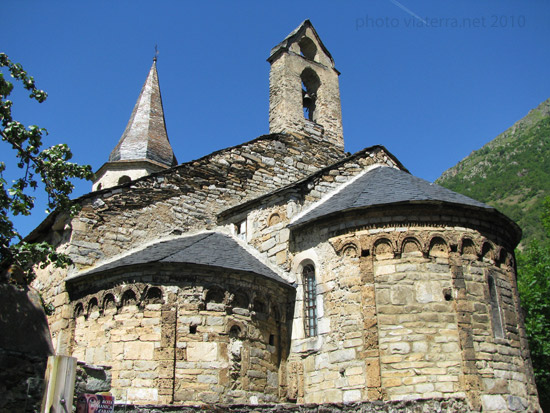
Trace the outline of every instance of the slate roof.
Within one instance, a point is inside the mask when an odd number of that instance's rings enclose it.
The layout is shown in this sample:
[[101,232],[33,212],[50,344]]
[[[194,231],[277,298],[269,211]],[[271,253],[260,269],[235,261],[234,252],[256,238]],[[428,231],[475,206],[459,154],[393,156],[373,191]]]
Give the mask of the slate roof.
[[141,250],[137,251],[111,262],[106,263],[90,270],[82,272],[68,278],[67,281],[78,279],[89,275],[102,273],[124,267],[158,263],[194,264],[250,272],[263,276],[288,285],[289,283],[249,253],[236,241],[228,235],[217,233],[203,233],[196,235],[163,241],[148,246]]
[[346,211],[380,205],[403,203],[439,202],[464,205],[490,210],[495,209],[488,205],[411,175],[407,172],[395,168],[380,166],[367,172],[334,194],[329,198],[321,202],[308,212],[290,224],[290,227],[296,227],[323,217]]
[[109,156],[109,161],[151,160],[169,167],[175,166],[177,162],[167,136],[166,128],[156,64],[155,59],[148,75],[127,125],[118,143]]

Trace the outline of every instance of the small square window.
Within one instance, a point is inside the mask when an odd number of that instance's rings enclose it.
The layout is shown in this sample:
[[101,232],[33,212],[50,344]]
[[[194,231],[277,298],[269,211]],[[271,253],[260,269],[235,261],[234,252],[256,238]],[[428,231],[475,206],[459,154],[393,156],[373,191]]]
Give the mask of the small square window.
[[244,220],[239,222],[235,224],[236,231],[238,238],[239,238],[246,241],[247,225],[246,219]]

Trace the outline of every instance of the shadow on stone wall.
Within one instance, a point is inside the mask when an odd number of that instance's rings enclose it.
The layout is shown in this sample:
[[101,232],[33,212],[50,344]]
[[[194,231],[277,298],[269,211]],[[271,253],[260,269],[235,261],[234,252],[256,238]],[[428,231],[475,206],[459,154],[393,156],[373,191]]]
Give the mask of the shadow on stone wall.
[[7,412],[13,413],[38,411],[43,394],[44,376],[48,356],[53,354],[53,349],[47,321],[39,295],[34,291],[28,288],[21,288],[6,284],[0,284],[0,395],[0,413]]

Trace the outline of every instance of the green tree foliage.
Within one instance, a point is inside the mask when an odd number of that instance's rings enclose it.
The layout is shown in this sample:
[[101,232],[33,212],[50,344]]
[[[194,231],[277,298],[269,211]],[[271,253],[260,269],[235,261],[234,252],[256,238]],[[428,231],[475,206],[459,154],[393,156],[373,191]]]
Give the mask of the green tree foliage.
[[454,167],[445,172],[436,182],[450,189],[491,205],[518,223],[523,230],[522,247],[527,246],[532,239],[542,240],[543,234],[542,228],[539,223],[543,200],[550,192],[550,99],[548,99],[511,127],[480,149],[475,151]]
[[7,275],[10,282],[28,283],[34,278],[33,265],[37,263],[44,267],[51,263],[57,266],[67,266],[70,262],[69,258],[56,252],[52,246],[45,242],[31,243],[24,241],[14,225],[11,217],[19,215],[28,216],[33,208],[35,199],[31,193],[42,185],[48,197],[48,210],[65,210],[75,213],[78,209],[78,205],[72,203],[69,197],[74,187],[70,180],[74,178],[92,179],[93,174],[89,165],[83,166],[69,162],[73,154],[65,143],[43,149],[42,137],[48,134],[46,130],[35,125],[26,127],[12,117],[12,101],[8,99],[15,85],[5,78],[4,74],[8,74],[30,92],[29,97],[40,103],[46,101],[47,95],[43,90],[37,89],[33,77],[29,76],[20,64],[11,62],[6,54],[0,53],[0,135],[3,143],[2,154],[7,156],[10,147],[13,151],[19,171],[19,177],[8,184],[4,177],[6,170],[6,162],[0,162],[0,274]]
[[550,411],[550,197],[546,197],[543,204],[543,212],[541,217],[545,238],[541,241],[535,240],[531,242],[524,252],[517,252],[518,266],[518,287],[522,304],[525,314],[525,325],[528,338],[540,401],[544,411]]

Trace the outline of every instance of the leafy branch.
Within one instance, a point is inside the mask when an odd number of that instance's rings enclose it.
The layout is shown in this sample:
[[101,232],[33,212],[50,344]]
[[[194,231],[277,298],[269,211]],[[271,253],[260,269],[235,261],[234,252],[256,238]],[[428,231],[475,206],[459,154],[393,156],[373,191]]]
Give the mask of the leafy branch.
[[[76,178],[92,180],[93,174],[90,166],[68,162],[73,156],[67,144],[60,144],[44,149],[42,139],[47,133],[46,129],[33,125],[27,127],[13,119],[12,110],[13,102],[8,99],[15,85],[6,79],[0,70],[0,136],[15,152],[17,166],[21,171],[20,176],[9,185],[4,178],[6,167],[5,162],[0,162],[0,273],[11,282],[28,283],[34,278],[33,264],[39,264],[42,269],[51,263],[59,267],[64,267],[72,262],[67,256],[57,253],[52,245],[45,242],[36,243],[26,242],[16,229],[10,217],[19,215],[28,216],[34,207],[35,197],[28,193],[37,189],[41,182],[48,197],[48,212],[55,210],[65,210],[74,215],[78,210],[78,205],[72,202],[69,197],[74,188],[71,179]],[[40,103],[46,101],[47,93],[37,88],[33,77],[29,75],[20,64],[11,62],[6,54],[0,52],[0,69],[6,68],[12,78],[18,81],[29,93],[30,98]]]

